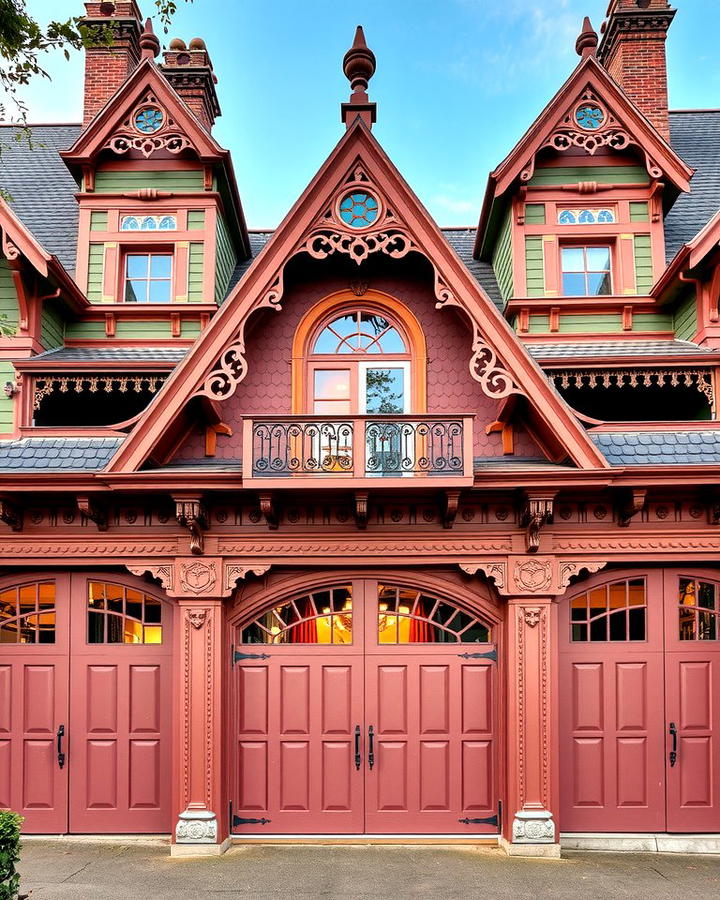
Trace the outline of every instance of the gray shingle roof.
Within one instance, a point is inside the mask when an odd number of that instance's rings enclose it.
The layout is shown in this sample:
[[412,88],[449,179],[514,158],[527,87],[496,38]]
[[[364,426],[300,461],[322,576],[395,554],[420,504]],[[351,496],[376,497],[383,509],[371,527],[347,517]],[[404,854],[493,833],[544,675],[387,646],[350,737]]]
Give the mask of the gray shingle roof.
[[589,435],[611,465],[637,465],[720,464],[720,431],[701,430],[697,431],[663,431],[641,432],[602,432]]
[[689,354],[701,356],[713,352],[688,341],[676,340],[649,340],[645,341],[597,341],[599,342],[526,344],[526,348],[533,357],[546,360],[555,359],[567,359],[570,363],[580,358],[595,357],[629,357],[663,355],[685,355]]
[[672,259],[683,244],[691,240],[720,208],[720,110],[700,111],[670,111],[671,144],[682,159],[697,170],[691,181],[691,193],[681,195],[665,219],[666,255],[668,260]]
[[30,140],[14,126],[0,126],[0,186],[12,195],[11,205],[15,213],[47,252],[56,256],[71,275],[75,271],[78,218],[78,206],[74,196],[79,188],[57,151],[69,148],[73,144],[81,129],[79,125],[37,125],[29,127]]
[[32,361],[53,362],[64,362],[95,361],[108,362],[112,361],[121,362],[163,362],[176,363],[182,360],[186,354],[188,348],[184,347],[179,348],[150,346],[148,347],[67,347],[44,352],[34,357]]
[[444,236],[471,273],[484,289],[494,304],[502,311],[504,304],[493,268],[490,263],[474,259],[473,252],[476,235],[476,228],[458,229],[441,229]]
[[262,232],[249,232],[250,247],[252,255],[250,259],[241,262],[237,264],[230,278],[223,302],[253,263],[258,255],[273,235],[274,231],[266,231]]
[[54,438],[44,437],[42,438],[26,438],[14,441],[0,441],[0,471],[33,470],[56,471],[79,470],[90,471],[103,469],[124,439],[115,437],[60,437]]

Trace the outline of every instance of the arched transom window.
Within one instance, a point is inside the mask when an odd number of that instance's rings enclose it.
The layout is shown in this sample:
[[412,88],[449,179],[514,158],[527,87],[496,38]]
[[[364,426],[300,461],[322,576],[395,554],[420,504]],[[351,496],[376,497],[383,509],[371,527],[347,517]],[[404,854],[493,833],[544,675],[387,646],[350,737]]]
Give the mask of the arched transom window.
[[308,412],[321,415],[346,415],[350,414],[395,415],[411,412],[411,356],[408,342],[399,325],[381,311],[370,308],[354,308],[333,316],[319,327],[311,344],[309,360],[309,377],[308,394],[311,406]]

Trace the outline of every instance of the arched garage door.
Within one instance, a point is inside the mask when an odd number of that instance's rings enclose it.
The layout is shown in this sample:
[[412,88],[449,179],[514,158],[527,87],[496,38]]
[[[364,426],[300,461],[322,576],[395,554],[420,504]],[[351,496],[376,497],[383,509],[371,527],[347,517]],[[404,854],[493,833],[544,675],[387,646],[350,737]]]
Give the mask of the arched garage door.
[[0,582],[0,808],[14,809],[26,818],[22,829],[28,833],[154,833],[170,831],[172,607],[137,581],[115,579],[107,575],[63,574]]
[[328,833],[482,834],[498,832],[497,700],[497,623],[454,598],[387,580],[356,578],[327,583],[301,593],[278,598],[236,628],[233,819],[235,834]]
[[560,672],[561,800],[560,827],[563,832],[720,832],[720,578],[716,571],[691,569],[608,573],[577,586],[560,605]]

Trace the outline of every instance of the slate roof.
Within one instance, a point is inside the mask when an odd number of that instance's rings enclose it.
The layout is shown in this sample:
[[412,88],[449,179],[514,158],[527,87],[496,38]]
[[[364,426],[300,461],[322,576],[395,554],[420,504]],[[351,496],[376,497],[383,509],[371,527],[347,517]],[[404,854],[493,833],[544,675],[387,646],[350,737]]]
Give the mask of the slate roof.
[[73,276],[75,270],[78,221],[78,206],[74,196],[78,187],[58,152],[69,148],[80,133],[81,125],[34,125],[29,128],[30,138],[15,126],[1,125],[0,130],[0,186],[11,195],[10,205],[18,217],[48,253],[57,256],[65,269]]
[[78,470],[89,471],[103,469],[124,438],[112,437],[43,437],[41,438],[27,438],[14,441],[0,441],[0,471],[33,470],[56,471]]
[[700,110],[696,111],[670,111],[671,145],[684,161],[697,170],[691,180],[691,193],[680,195],[665,220],[666,256],[668,261],[672,259],[683,244],[689,242],[720,208],[720,110]]
[[641,432],[603,432],[590,434],[592,440],[605,456],[609,463],[614,466],[647,465],[671,465],[694,464],[699,465],[720,464],[720,431],[700,430],[701,431],[664,430]]
[[572,362],[584,357],[625,357],[632,358],[640,356],[671,355],[693,355],[702,356],[714,352],[688,341],[678,340],[647,340],[645,341],[600,341],[594,342],[526,344],[526,348],[533,357],[545,360],[565,359]]
[[183,347],[178,348],[157,346],[139,347],[124,347],[67,347],[46,351],[32,358],[32,362],[38,361],[45,362],[78,362],[82,361],[117,362],[161,362],[176,363],[181,361],[189,348]]
[[474,277],[479,282],[495,305],[502,311],[504,304],[492,265],[490,263],[474,259],[472,255],[476,236],[476,228],[456,229],[441,229],[446,239]]
[[270,231],[257,232],[251,231],[249,235],[251,254],[251,258],[243,261],[237,264],[233,272],[229,281],[225,296],[221,302],[225,300],[236,285],[254,262],[257,256],[271,238],[274,232]]

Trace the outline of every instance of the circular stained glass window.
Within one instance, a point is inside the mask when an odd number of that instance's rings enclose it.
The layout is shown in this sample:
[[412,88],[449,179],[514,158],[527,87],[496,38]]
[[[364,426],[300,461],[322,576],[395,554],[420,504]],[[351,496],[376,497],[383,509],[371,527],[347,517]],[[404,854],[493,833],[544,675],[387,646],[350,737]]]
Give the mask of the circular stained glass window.
[[339,215],[343,222],[353,228],[363,228],[372,224],[377,218],[379,211],[378,201],[369,193],[362,191],[354,191],[345,196],[339,205]]
[[144,133],[152,133],[158,131],[162,126],[164,122],[164,116],[162,111],[156,107],[145,107],[136,113],[134,119],[134,124],[137,129]]
[[577,124],[582,128],[588,130],[595,130],[601,126],[605,119],[605,114],[601,108],[593,104],[583,104],[576,109],[575,116]]

